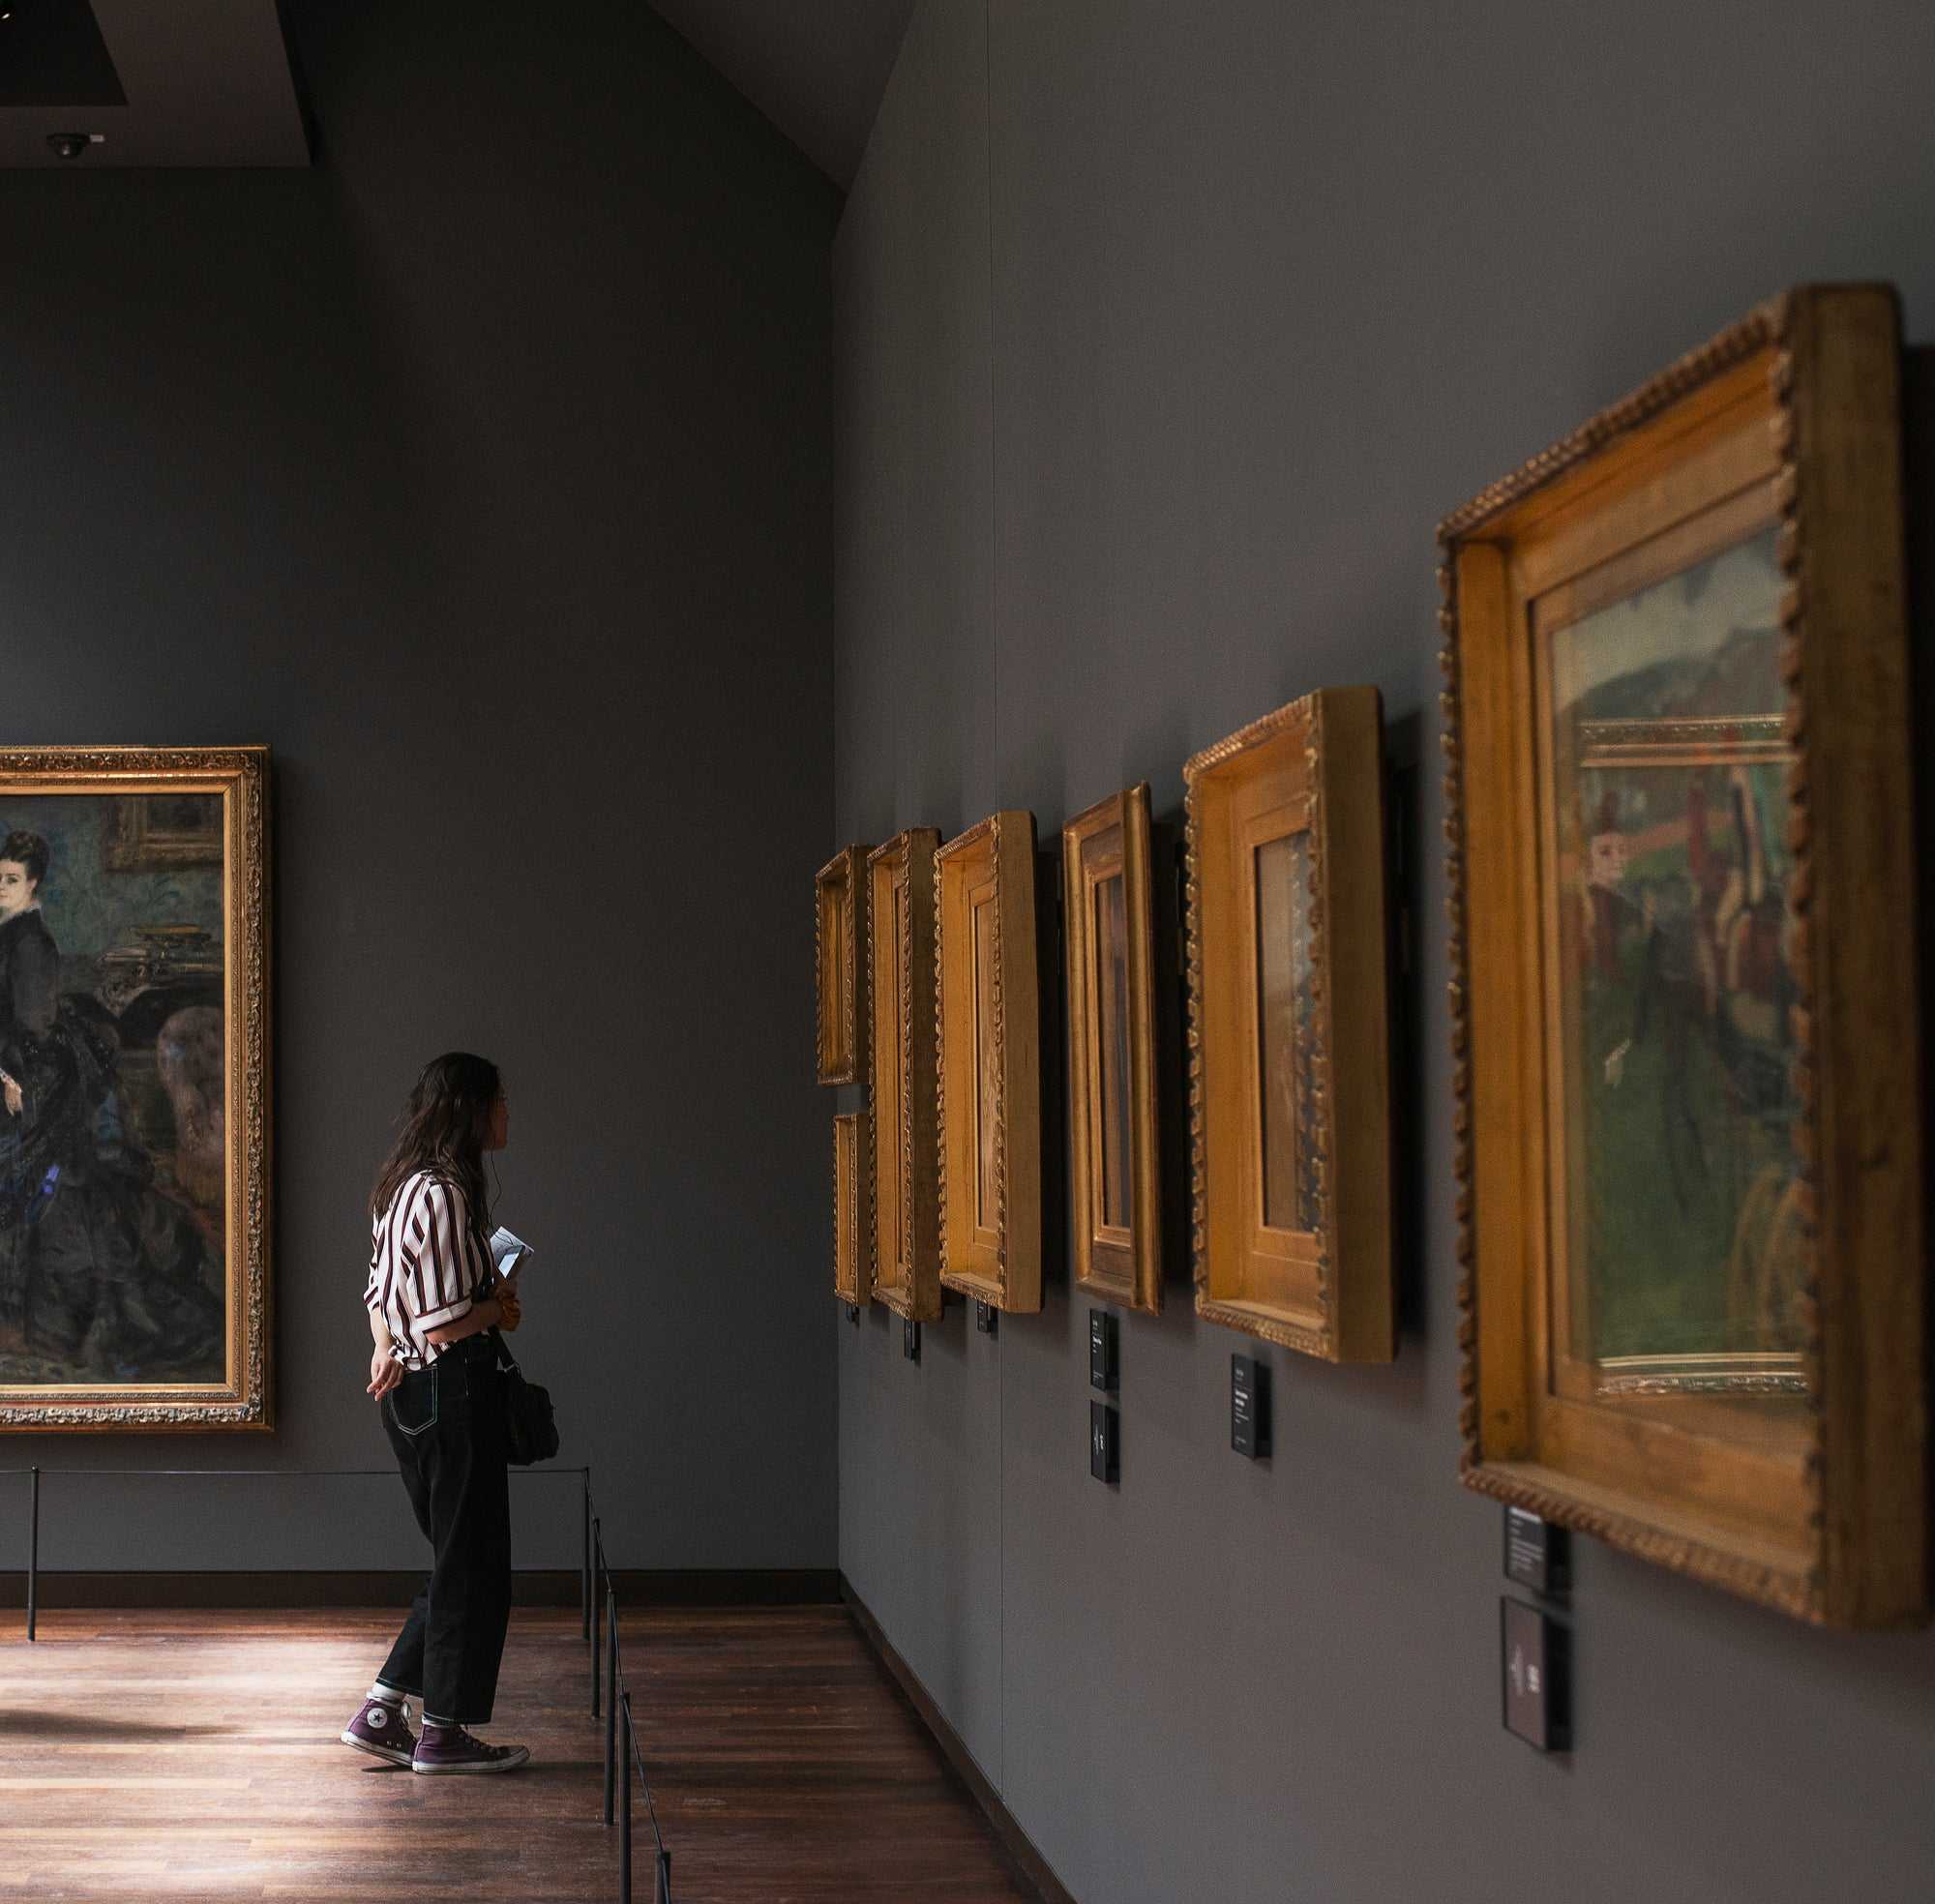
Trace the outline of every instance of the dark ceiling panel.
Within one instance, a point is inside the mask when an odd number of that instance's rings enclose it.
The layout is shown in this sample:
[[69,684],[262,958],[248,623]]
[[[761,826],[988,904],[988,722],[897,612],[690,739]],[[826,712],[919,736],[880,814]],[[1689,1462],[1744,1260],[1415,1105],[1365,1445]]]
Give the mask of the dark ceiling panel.
[[[277,0],[0,0],[0,166],[103,169],[176,165],[306,165],[310,161],[308,133]],[[72,27],[83,23],[107,70],[108,87],[82,97],[67,80],[74,74]],[[48,42],[57,11],[68,18],[59,40]],[[75,137],[86,141],[68,157]],[[313,0],[321,8],[342,0]]]
[[851,186],[912,10],[910,0],[655,0],[657,11],[718,71],[844,190]]
[[88,0],[0,0],[0,107],[24,106],[72,107],[123,105],[126,102],[122,86]]

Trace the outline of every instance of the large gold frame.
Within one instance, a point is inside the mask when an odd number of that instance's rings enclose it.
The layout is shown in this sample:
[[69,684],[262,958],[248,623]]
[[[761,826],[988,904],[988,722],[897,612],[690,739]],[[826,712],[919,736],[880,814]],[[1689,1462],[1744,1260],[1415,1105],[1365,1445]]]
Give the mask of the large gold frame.
[[[1903,507],[1899,309],[1888,286],[1801,289],[1770,303],[1457,512],[1442,524],[1455,1116],[1464,1352],[1461,1469],[1467,1485],[1692,1576],[1814,1621],[1863,1627],[1917,1619],[1927,1609],[1926,1364],[1922,1150]],[[1787,710],[1777,734],[1736,738],[1786,763],[1795,1065],[1800,1108],[1795,1149],[1802,1350],[1796,1366],[1635,1368],[1594,1387],[1571,1382],[1563,1354],[1561,1214],[1574,1154],[1552,998],[1559,980],[1544,894],[1555,875],[1534,679],[1546,665],[1536,604],[1652,550],[1701,551],[1723,525],[1732,538],[1773,530]]]
[[937,1321],[940,1315],[935,982],[935,856],[940,841],[937,829],[914,827],[878,846],[867,858],[869,983],[871,996],[873,1197],[875,1236],[873,1298],[911,1322]]
[[[1381,699],[1372,686],[1324,690],[1288,704],[1186,762],[1188,1056],[1196,1311],[1206,1319],[1329,1361],[1389,1361],[1395,1354],[1384,829]],[[1306,1079],[1308,1113],[1293,1120],[1299,1164],[1297,1223],[1272,1223],[1266,1193],[1260,980],[1264,925],[1259,850],[1295,841],[1306,858],[1312,999],[1308,1031],[1295,1039],[1295,1069]]]
[[269,749],[250,746],[231,748],[0,749],[0,795],[218,793],[223,800],[225,1057],[225,1233],[229,1248],[225,1379],[221,1384],[76,1384],[0,1388],[0,1432],[267,1430],[273,1426],[271,1226],[271,1043],[269,820]]
[[[1066,823],[1062,834],[1072,1259],[1074,1285],[1087,1293],[1151,1314],[1162,1307],[1162,1249],[1158,1134],[1154,944],[1149,788],[1144,782],[1096,804]],[[1125,1224],[1107,1222],[1100,1130],[1104,1098],[1102,1008],[1096,906],[1098,888],[1115,878],[1122,881],[1126,982],[1121,1007],[1125,1019],[1128,1163]]]
[[936,858],[936,998],[939,1086],[937,1104],[941,1283],[997,1309],[1032,1314],[1041,1308],[1042,1251],[1039,988],[1037,975],[1035,830],[1031,812],[1000,811],[944,845]]

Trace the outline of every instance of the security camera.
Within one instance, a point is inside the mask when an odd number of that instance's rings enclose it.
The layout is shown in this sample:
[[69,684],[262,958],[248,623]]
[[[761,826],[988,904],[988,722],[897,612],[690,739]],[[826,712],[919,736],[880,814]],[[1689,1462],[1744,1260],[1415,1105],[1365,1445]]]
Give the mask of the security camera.
[[86,151],[91,141],[88,134],[74,133],[54,133],[46,135],[46,143],[57,156],[66,160],[76,159]]

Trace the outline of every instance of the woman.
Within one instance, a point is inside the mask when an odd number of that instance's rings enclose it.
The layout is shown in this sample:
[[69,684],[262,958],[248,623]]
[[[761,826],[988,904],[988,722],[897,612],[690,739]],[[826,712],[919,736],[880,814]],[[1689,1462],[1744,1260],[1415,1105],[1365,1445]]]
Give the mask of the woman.
[[110,1024],[61,993],[61,955],[41,908],[51,855],[45,838],[16,828],[0,839],[0,1346],[25,1350],[36,1380],[70,1380],[72,1371],[190,1379],[220,1354],[222,1303],[203,1281],[205,1248],[188,1211],[156,1188],[154,1165],[117,1093],[117,1045]]
[[[527,1747],[486,1744],[466,1729],[490,1721],[509,1617],[511,1573],[504,1397],[491,1328],[515,1329],[521,1316],[514,1284],[495,1277],[487,1238],[483,1152],[505,1147],[509,1114],[496,1066],[476,1056],[453,1052],[427,1065],[407,1102],[399,1138],[380,1171],[371,1200],[374,1249],[365,1297],[373,1342],[368,1391],[376,1397],[418,1523],[433,1546],[433,1566],[378,1677],[342,1740],[390,1762],[432,1774],[509,1771],[527,1762]],[[409,1731],[407,1701],[422,1703],[423,1735]]]
[[46,842],[37,834],[15,829],[0,844],[0,1324],[17,1345],[24,1340],[28,1321],[29,1226],[41,1213],[59,1179],[64,1138],[76,1120],[72,1061],[58,1035],[59,955],[41,912],[40,896],[49,861]]

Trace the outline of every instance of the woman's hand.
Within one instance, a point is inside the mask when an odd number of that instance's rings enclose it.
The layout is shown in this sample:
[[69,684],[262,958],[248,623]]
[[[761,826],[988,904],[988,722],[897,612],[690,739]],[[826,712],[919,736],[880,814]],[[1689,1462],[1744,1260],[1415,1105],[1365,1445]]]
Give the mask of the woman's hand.
[[400,1383],[403,1373],[402,1366],[387,1344],[373,1347],[371,1362],[371,1379],[366,1392],[379,1399]]
[[4,1086],[4,1099],[7,1110],[12,1115],[17,1116],[23,1113],[23,1096],[19,1083],[11,1075],[0,1070],[0,1086]]
[[497,1327],[506,1332],[515,1331],[521,1322],[521,1301],[514,1284],[507,1282],[500,1284],[495,1297],[500,1314]]

